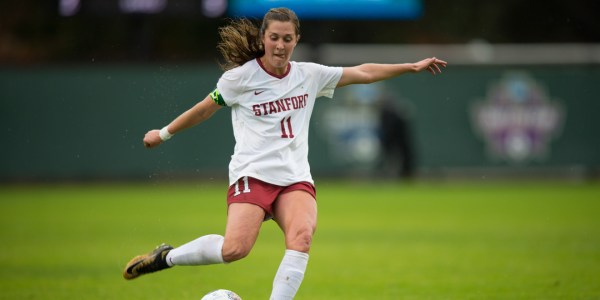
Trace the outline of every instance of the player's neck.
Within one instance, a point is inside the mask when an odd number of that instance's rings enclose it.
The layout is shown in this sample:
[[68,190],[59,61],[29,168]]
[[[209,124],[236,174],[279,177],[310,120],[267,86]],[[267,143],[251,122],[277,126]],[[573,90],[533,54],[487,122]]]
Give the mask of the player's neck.
[[258,58],[258,60],[262,68],[270,74],[280,78],[285,76],[289,71],[290,65],[289,61],[282,67],[277,67],[273,65],[263,56],[264,57]]

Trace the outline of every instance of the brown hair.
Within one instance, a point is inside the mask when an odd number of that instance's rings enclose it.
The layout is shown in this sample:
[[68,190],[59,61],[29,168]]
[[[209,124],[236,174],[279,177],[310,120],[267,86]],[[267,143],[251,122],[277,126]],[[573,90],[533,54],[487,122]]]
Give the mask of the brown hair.
[[300,28],[299,19],[293,11],[287,8],[272,8],[264,16],[261,27],[259,27],[253,22],[245,18],[231,20],[229,24],[223,27],[219,28],[219,34],[221,41],[218,43],[217,48],[226,62],[221,63],[221,68],[226,71],[241,65],[253,59],[263,56],[265,52],[262,43],[262,38],[268,26],[270,21],[292,22],[295,27],[295,32],[298,37],[300,34]]

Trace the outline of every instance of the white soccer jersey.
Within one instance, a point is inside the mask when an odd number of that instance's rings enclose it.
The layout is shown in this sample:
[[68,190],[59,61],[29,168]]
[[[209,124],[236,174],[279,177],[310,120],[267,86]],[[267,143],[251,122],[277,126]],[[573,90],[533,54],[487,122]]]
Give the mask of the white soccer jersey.
[[290,62],[288,72],[281,77],[267,71],[258,58],[224,73],[217,83],[217,89],[210,95],[216,102],[231,108],[233,129],[236,143],[229,167],[229,184],[234,184],[240,177],[249,176],[275,185],[286,186],[302,181],[313,182],[308,161],[308,136],[310,119],[316,98],[321,96],[332,97],[336,86],[342,75],[342,67],[329,67],[313,63]]

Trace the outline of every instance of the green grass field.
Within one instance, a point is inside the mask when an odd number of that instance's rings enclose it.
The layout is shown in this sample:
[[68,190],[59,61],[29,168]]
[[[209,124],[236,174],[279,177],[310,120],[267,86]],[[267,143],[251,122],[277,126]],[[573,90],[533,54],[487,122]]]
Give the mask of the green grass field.
[[[600,299],[600,183],[540,182],[452,182],[403,185],[332,181],[319,181],[318,186],[319,222],[305,279],[296,300],[367,299]],[[0,186],[0,236],[3,244],[0,257],[0,299],[200,299],[206,292],[219,288],[235,290],[246,300],[268,299],[273,278],[284,250],[282,236],[274,222],[265,222],[256,246],[248,258],[232,264],[198,267],[178,267],[130,281],[123,280],[120,274],[125,263],[133,256],[150,250],[163,241],[178,245],[205,234],[223,232],[225,221],[225,182],[174,183],[124,184]]]

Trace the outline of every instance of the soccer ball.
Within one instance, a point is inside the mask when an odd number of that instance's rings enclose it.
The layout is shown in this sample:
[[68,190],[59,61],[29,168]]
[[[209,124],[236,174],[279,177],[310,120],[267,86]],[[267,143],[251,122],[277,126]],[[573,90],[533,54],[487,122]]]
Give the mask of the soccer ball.
[[241,297],[232,291],[227,290],[223,289],[219,289],[211,292],[205,295],[201,300],[242,300]]

